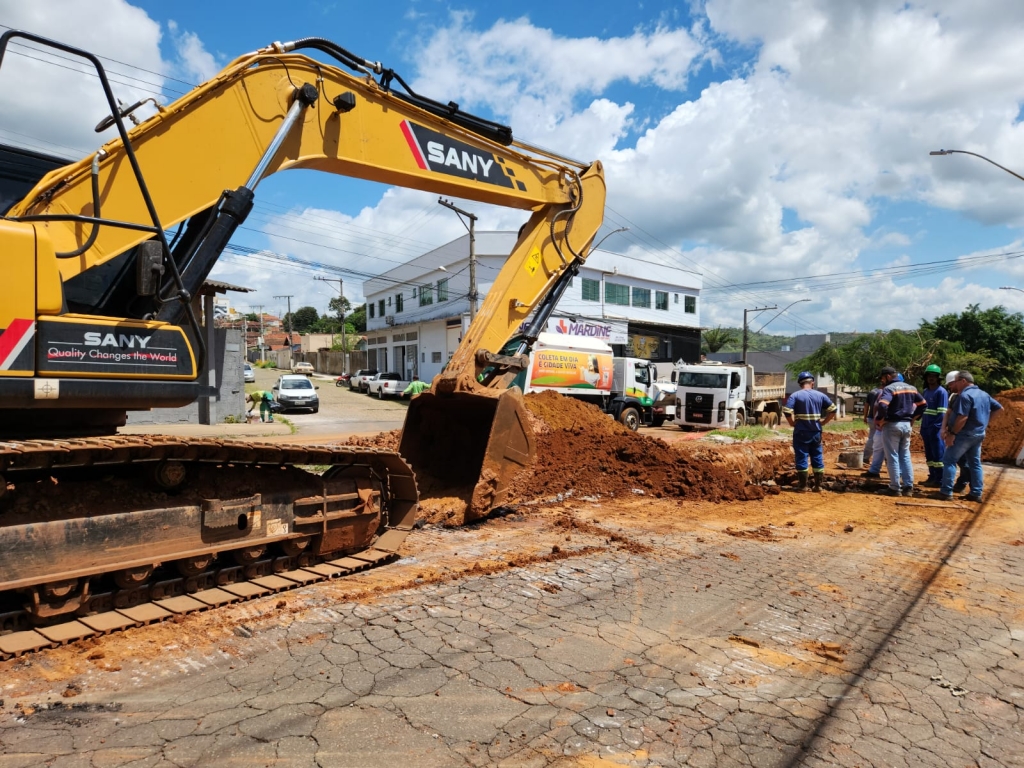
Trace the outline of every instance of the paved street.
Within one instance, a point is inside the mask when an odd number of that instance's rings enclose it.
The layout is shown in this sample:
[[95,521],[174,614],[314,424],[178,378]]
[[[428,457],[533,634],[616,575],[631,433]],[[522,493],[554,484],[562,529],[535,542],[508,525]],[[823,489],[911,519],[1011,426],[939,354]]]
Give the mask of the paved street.
[[425,529],[412,534],[402,562],[365,574],[117,635],[0,665],[5,703],[0,718],[0,766],[189,766],[193,765],[396,766],[510,765],[1024,766],[1024,513],[1017,502],[1024,487],[1021,470],[989,468],[996,501],[982,510],[897,505],[898,500],[855,497],[871,514],[843,512],[854,495],[776,496],[755,504],[589,503],[534,509],[464,530]]

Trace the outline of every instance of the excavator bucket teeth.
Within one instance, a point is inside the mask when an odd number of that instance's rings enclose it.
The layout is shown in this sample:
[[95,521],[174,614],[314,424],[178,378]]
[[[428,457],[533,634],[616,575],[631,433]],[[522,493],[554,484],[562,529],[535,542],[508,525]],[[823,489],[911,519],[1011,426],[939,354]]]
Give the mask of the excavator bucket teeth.
[[411,400],[402,433],[399,452],[412,466],[422,489],[452,489],[452,495],[471,492],[465,517],[466,521],[479,518],[505,501],[509,484],[517,472],[532,463],[535,455],[535,441],[526,416],[522,393],[517,387],[498,393],[475,393],[457,392],[446,396],[425,392]]

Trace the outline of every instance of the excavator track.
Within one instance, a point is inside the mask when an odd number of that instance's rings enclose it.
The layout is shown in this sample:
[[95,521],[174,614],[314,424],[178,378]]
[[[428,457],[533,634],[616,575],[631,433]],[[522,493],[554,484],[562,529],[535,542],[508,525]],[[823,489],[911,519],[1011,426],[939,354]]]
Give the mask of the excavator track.
[[414,521],[419,497],[412,469],[396,452],[352,447],[145,436],[0,442],[0,659],[293,588],[354,573],[392,561]]

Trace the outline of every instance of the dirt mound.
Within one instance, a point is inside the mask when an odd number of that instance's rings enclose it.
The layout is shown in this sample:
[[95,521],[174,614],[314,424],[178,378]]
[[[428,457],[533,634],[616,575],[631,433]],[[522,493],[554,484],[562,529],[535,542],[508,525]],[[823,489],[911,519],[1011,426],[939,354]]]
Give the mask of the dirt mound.
[[368,448],[374,448],[393,451],[398,451],[401,433],[401,430],[393,430],[388,432],[382,432],[378,434],[369,436],[352,436],[341,442],[341,444]]
[[764,498],[765,488],[749,482],[760,480],[764,472],[759,466],[754,474],[746,471],[761,463],[755,458],[739,454],[730,460],[728,451],[700,449],[679,450],[658,439],[631,432],[595,407],[551,392],[527,395],[526,407],[536,422],[537,458],[534,466],[517,476],[511,486],[510,498],[525,501],[571,493],[575,497],[624,495],[629,494],[721,501]]
[[983,460],[1014,462],[1024,443],[1024,387],[998,393],[995,398],[1003,407],[1003,411],[994,413],[988,427],[982,449]]

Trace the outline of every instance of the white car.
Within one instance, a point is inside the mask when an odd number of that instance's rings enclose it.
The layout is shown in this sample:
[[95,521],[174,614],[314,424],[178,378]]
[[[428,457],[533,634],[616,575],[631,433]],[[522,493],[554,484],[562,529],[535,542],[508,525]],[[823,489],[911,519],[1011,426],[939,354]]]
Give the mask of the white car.
[[245,383],[255,383],[255,374],[254,369],[250,363],[246,362],[243,365],[243,378]]
[[319,409],[319,399],[316,391],[317,389],[305,375],[297,374],[287,374],[281,376],[273,389],[274,398],[279,404],[282,411],[293,409],[307,409],[316,414]]
[[298,374],[304,374],[309,375],[314,373],[314,367],[309,362],[293,362],[291,368],[292,372]]

